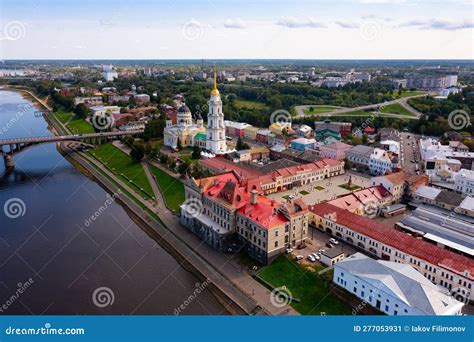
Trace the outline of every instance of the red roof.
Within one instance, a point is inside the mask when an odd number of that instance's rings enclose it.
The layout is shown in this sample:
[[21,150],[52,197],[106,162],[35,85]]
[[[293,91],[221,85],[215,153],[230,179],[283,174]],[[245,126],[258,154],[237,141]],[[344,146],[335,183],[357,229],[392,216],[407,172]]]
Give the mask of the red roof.
[[226,159],[222,158],[211,158],[207,159],[203,159],[199,162],[205,166],[220,170],[224,172],[228,172],[234,170],[240,175],[246,178],[259,177],[262,173],[255,170],[238,164]]
[[394,229],[376,221],[354,214],[346,210],[341,209],[328,203],[323,203],[314,206],[309,209],[317,215],[323,217],[329,214],[335,214],[335,221],[339,224],[399,250],[403,252],[426,261],[434,265],[438,265],[445,268],[454,270],[459,273],[470,272],[470,277],[474,277],[474,260],[447,250]]
[[[270,229],[280,226],[289,221],[279,210],[281,203],[259,194],[256,204],[250,204],[250,193],[254,188],[252,180],[244,179],[240,179],[235,171],[200,179],[195,181],[196,186],[200,188],[204,196],[233,210],[237,210],[239,214],[251,220],[264,228]],[[307,207],[302,199],[296,199],[284,205],[289,216],[298,215],[307,211]],[[256,190],[260,191],[258,186]]]
[[351,210],[363,207],[365,205],[372,202],[378,202],[385,199],[392,195],[382,186],[377,186],[364,189],[360,190],[327,202],[342,209]]
[[288,222],[284,215],[277,210],[281,204],[264,196],[259,196],[258,200],[255,204],[251,204],[250,201],[243,207],[238,210],[239,214],[253,221],[257,224],[265,228],[269,229],[280,226]]

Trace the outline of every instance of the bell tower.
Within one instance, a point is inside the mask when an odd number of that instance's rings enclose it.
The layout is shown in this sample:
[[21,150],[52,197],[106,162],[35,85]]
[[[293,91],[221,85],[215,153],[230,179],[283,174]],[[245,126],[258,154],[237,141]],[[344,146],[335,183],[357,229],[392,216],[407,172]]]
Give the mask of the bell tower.
[[218,92],[216,81],[216,68],[214,65],[214,84],[208,104],[209,110],[207,118],[208,122],[206,141],[206,149],[215,154],[223,154],[227,152],[226,138],[225,133],[224,114],[222,111],[222,103],[219,91]]

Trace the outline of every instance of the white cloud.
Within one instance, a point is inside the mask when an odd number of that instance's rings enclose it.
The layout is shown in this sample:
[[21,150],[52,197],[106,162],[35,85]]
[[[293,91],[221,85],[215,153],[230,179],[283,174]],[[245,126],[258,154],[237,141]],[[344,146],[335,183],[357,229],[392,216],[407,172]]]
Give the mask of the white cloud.
[[350,22],[336,21],[335,20],[335,24],[336,24],[343,28],[350,29],[354,29],[359,28],[359,24]]
[[420,29],[429,30],[449,30],[447,31],[459,30],[469,28],[474,28],[474,22],[471,20],[465,20],[461,22],[455,22],[447,20],[439,19],[431,19],[429,20],[413,20],[400,24],[399,27],[415,27]]
[[240,18],[228,18],[224,23],[224,27],[229,28],[233,28],[242,29],[247,27],[247,25],[245,21],[244,21]]
[[309,27],[314,28],[323,28],[327,27],[324,23],[318,22],[311,18],[298,18],[291,16],[289,17],[285,17],[280,19],[277,23],[277,25],[293,28]]

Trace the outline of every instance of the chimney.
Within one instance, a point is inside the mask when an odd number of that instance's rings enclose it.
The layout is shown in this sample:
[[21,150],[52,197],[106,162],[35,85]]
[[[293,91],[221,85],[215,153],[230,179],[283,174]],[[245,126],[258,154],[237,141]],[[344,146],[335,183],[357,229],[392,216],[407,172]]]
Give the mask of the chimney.
[[250,202],[253,206],[254,205],[257,203],[258,199],[258,191],[256,190],[252,190],[250,196]]

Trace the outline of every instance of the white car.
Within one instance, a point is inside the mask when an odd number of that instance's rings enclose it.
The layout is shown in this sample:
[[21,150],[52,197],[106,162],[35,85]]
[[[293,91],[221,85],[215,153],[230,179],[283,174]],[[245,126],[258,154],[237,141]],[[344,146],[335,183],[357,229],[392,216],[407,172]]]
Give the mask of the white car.
[[287,248],[286,251],[287,254],[289,254],[293,252],[293,249],[291,248]]
[[312,256],[311,254],[307,256],[307,259],[312,262],[315,262],[316,260],[313,255]]
[[321,248],[317,251],[320,253],[324,253],[325,251],[325,249]]
[[300,261],[298,260],[302,260],[304,258],[303,255],[296,255],[295,258],[295,260]]
[[329,242],[334,245],[337,245],[338,243],[338,241],[336,239],[332,238],[328,240],[330,241]]
[[315,260],[320,260],[320,256],[316,253],[312,253],[311,255],[313,256]]

